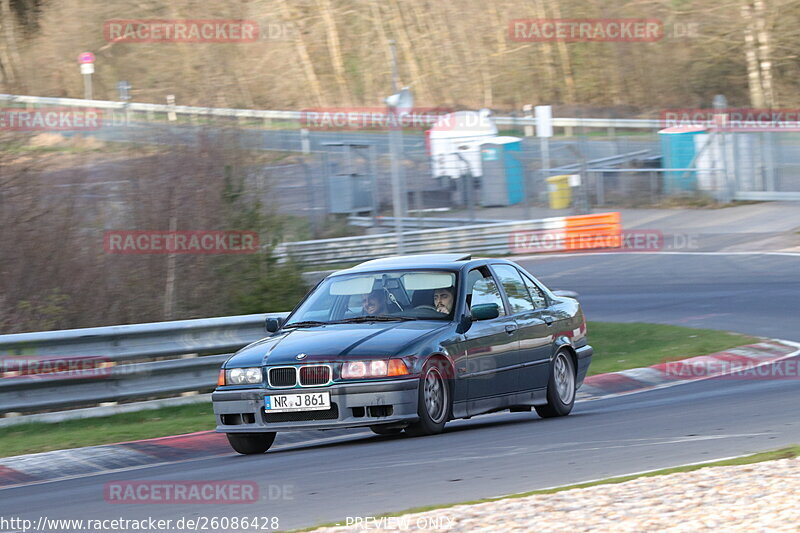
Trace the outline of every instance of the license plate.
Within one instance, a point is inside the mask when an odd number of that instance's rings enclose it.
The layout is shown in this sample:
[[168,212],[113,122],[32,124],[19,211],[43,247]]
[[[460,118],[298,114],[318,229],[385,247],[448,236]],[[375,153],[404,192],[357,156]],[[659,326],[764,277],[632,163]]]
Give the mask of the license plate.
[[326,410],[330,409],[330,392],[317,392],[285,394],[267,396],[264,398],[265,406],[265,411],[272,412],[290,412],[303,411]]

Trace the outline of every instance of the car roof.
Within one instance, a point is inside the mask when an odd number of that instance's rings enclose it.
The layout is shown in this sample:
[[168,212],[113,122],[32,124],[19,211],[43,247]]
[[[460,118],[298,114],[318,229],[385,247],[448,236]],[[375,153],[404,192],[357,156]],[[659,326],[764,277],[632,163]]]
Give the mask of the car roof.
[[440,253],[436,254],[420,254],[412,255],[394,256],[366,261],[348,269],[337,272],[336,274],[355,272],[363,272],[381,269],[407,268],[411,267],[418,268],[440,268],[456,270],[460,268],[472,259],[470,254],[460,253]]

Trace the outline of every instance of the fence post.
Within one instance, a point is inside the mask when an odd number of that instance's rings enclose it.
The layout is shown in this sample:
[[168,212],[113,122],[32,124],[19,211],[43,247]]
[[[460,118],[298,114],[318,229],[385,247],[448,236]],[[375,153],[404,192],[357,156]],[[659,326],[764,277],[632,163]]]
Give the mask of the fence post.
[[596,201],[598,206],[605,206],[604,191],[604,179],[605,173],[601,171],[596,173],[595,184],[596,182]]

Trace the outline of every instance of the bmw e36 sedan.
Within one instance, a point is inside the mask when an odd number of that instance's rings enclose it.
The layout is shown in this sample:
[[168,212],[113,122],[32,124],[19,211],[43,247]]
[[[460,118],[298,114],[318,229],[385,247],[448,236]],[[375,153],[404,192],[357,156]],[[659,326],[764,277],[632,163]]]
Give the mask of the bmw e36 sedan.
[[366,427],[378,434],[432,435],[441,432],[448,421],[502,410],[535,411],[543,418],[569,415],[594,353],[587,341],[585,315],[576,299],[555,294],[515,262],[501,259],[476,259],[460,254],[429,254],[372,260],[325,277],[285,319],[267,318],[268,336],[241,349],[224,363],[212,399],[218,432],[225,432],[234,451],[243,454],[265,453],[272,444],[277,431]]

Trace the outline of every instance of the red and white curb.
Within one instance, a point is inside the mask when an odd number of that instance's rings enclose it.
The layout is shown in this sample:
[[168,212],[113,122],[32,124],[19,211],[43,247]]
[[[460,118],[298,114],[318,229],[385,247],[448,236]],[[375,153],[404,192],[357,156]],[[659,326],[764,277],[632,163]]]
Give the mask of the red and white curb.
[[[17,456],[0,459],[0,490],[21,486],[146,467],[159,464],[184,462],[219,456],[231,456],[232,452],[224,435],[210,430],[189,434]],[[684,383],[731,374],[731,368],[755,368],[800,354],[800,344],[787,341],[774,340],[745,346],[710,355],[696,357],[647,367],[591,376],[585,379],[576,399],[580,401],[599,399],[677,385]],[[328,438],[314,438],[320,433],[316,431],[285,432],[279,435],[282,444],[275,449],[332,442],[361,435],[350,430],[327,431]],[[709,375],[708,369],[719,370],[715,375]],[[757,375],[750,379],[769,379],[763,376]]]
[[800,344],[782,340],[771,340],[751,345],[742,346],[713,354],[657,364],[652,366],[590,376],[586,378],[576,397],[577,401],[604,398],[648,390],[664,388],[685,383],[707,379],[756,380],[787,379],[800,379],[800,360],[787,361],[783,366],[767,367],[772,363],[792,358],[800,354]]
[[[124,471],[163,464],[172,464],[223,456],[233,456],[232,451],[224,434],[213,431],[203,431],[194,433],[119,443],[38,453],[4,458],[0,458],[0,492],[4,489],[82,477],[90,475]],[[328,436],[319,439],[320,431],[303,431],[280,433],[279,443],[271,449],[278,450],[290,447],[333,443],[340,440],[352,438],[354,432],[347,430],[333,430],[325,432]],[[363,435],[374,435],[370,432]]]

